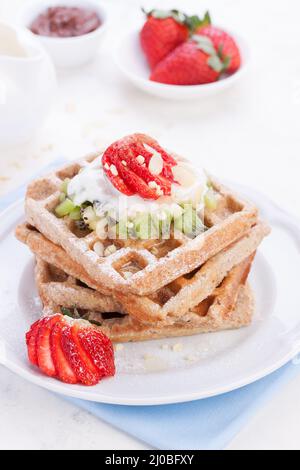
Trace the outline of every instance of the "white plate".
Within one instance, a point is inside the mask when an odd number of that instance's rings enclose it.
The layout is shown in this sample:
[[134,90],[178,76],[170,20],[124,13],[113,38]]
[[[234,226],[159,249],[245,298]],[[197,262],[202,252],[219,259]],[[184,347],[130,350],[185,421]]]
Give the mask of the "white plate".
[[143,91],[161,98],[180,100],[184,100],[200,98],[218,93],[227,89],[239,81],[248,67],[250,58],[249,49],[244,39],[237,35],[230,32],[236,40],[241,52],[242,60],[242,64],[239,70],[234,74],[228,77],[213,83],[207,84],[187,86],[168,85],[155,82],[149,80],[150,71],[139,43],[139,31],[135,30],[124,36],[120,41],[115,51],[114,57],[117,65],[122,73],[128,78],[130,82]]
[[[300,322],[299,315],[300,297],[299,280],[300,228],[291,218],[266,200],[241,188],[245,194],[263,208],[263,216],[271,220],[273,231],[260,249],[251,274],[251,282],[256,295],[256,309],[253,325],[241,330],[201,335],[180,339],[159,340],[137,344],[126,344],[123,350],[116,353],[117,376],[104,381],[95,387],[70,386],[44,376],[28,364],[24,340],[24,333],[41,312],[33,278],[33,258],[28,249],[14,239],[14,228],[23,218],[22,202],[16,203],[1,215],[0,244],[0,298],[1,302],[0,319],[1,324],[0,337],[0,362],[19,375],[40,386],[65,395],[98,402],[129,405],[144,405],[167,404],[205,398],[233,390],[260,379],[286,363],[300,351]],[[162,350],[161,346],[165,344],[171,346],[181,342],[183,351]],[[145,368],[145,354],[153,356]],[[190,362],[184,358],[192,354],[196,361]]]

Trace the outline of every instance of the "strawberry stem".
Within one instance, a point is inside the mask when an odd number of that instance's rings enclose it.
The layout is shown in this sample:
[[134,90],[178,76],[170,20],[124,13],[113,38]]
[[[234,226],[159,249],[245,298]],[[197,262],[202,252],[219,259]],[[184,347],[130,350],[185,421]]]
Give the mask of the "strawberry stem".
[[211,24],[211,18],[208,10],[206,12],[203,18],[201,18],[197,15],[192,15],[190,16],[180,11],[175,9],[169,10],[163,10],[153,9],[147,12],[143,7],[142,11],[147,17],[151,16],[157,19],[161,19],[172,18],[179,23],[185,25],[188,29],[191,35],[198,29]]

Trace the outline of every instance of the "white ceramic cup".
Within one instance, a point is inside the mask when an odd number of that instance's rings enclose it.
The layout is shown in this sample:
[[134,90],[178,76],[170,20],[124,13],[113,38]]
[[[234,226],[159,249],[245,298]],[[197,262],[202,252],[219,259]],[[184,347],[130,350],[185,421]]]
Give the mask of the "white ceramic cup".
[[96,0],[44,0],[40,2],[35,2],[25,7],[20,14],[19,21],[21,25],[29,29],[33,21],[48,8],[53,6],[78,7],[91,9],[97,13],[101,21],[101,26],[94,31],[85,35],[67,38],[54,37],[50,37],[38,35],[37,36],[51,57],[56,66],[65,68],[70,67],[79,67],[89,62],[95,58],[99,49],[100,43],[107,28],[108,20],[108,15],[107,8]]
[[26,52],[26,56],[22,57],[0,54],[0,146],[12,146],[27,142],[37,133],[44,121],[54,100],[57,86],[55,71],[54,67],[50,58],[34,35],[23,29],[11,26],[4,23],[0,23],[13,30],[15,33],[19,43]]

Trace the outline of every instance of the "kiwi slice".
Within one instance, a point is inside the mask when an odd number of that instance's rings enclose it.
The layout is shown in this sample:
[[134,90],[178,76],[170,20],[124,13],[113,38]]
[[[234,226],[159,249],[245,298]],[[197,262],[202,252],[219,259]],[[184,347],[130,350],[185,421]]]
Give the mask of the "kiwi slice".
[[55,210],[56,215],[61,218],[66,216],[70,214],[75,208],[75,207],[72,201],[68,198],[67,198],[57,206]]

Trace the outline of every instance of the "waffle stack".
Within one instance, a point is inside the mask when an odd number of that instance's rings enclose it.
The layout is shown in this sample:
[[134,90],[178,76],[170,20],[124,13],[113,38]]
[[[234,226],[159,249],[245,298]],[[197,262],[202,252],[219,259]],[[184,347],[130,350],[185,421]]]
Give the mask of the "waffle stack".
[[[246,202],[212,178],[211,182],[216,200],[216,208],[205,210],[205,223],[207,230],[193,239],[184,236],[167,240],[99,240],[96,233],[80,229],[69,217],[58,219],[53,210],[58,206],[62,181],[66,178],[73,178],[86,164],[99,157],[97,153],[34,182],[29,186],[26,197],[26,223],[17,227],[16,234],[18,239],[29,247],[36,257],[36,283],[46,314],[60,312],[89,320],[103,330],[114,342],[137,341],[217,331],[245,326],[251,322],[254,306],[253,296],[247,280],[256,251],[263,239],[269,232],[269,227],[259,219],[257,208]],[[113,244],[115,248],[109,256],[100,256],[92,249],[98,240],[106,246]]]

